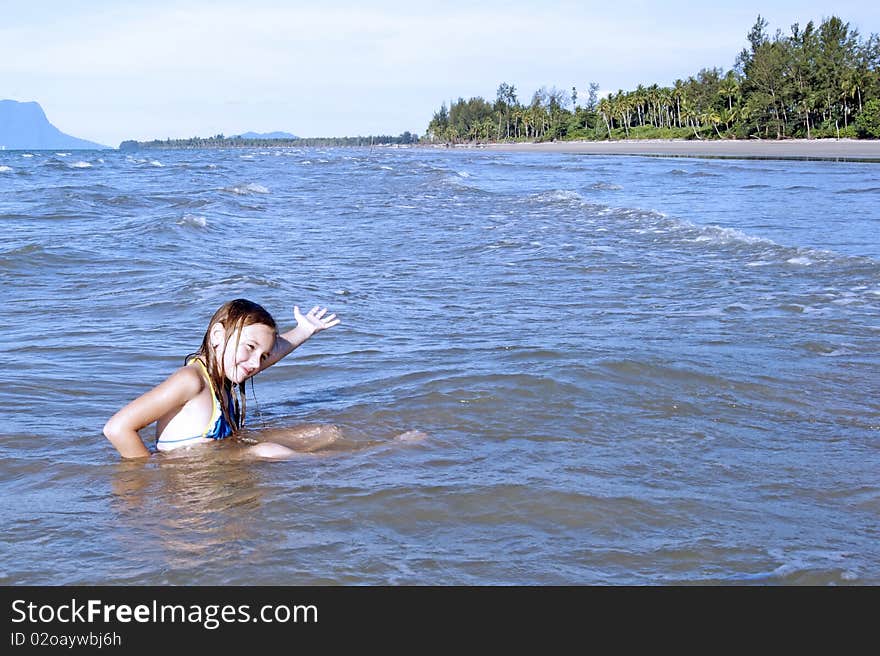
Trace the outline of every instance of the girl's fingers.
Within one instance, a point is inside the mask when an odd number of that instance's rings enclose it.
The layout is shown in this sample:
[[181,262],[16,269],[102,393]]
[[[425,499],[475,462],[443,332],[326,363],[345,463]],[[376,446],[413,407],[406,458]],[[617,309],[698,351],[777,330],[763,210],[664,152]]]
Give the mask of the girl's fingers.
[[[336,325],[340,322],[335,313],[325,316],[328,311],[328,308],[322,308],[319,306],[314,306],[308,313],[306,317],[313,322],[324,327],[329,327]],[[295,316],[299,311],[298,305],[294,307]]]

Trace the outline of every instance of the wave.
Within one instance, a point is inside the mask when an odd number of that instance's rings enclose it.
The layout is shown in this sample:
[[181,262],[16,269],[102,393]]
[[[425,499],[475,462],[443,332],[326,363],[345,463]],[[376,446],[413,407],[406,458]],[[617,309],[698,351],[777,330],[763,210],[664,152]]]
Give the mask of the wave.
[[11,167],[4,165],[0,165],[0,173],[7,172],[12,172],[14,171]]
[[146,164],[157,168],[166,166],[161,162],[155,159],[149,160],[145,158],[136,158],[129,155],[125,158],[129,163],[142,164]]
[[17,270],[42,270],[46,267],[51,267],[61,265],[80,265],[93,263],[93,254],[76,248],[48,248],[40,244],[32,243],[16,247],[4,252],[0,252],[0,272],[5,272]]
[[81,169],[92,168],[93,165],[91,163],[83,161],[77,161],[69,165],[68,164],[69,168]]
[[186,214],[177,221],[177,225],[190,227],[203,228],[207,227],[207,221],[206,217]]
[[676,168],[671,170],[666,173],[669,175],[680,176],[695,177],[699,178],[712,177],[722,177],[721,174],[704,171],[696,171],[692,172],[685,170]]
[[222,188],[221,190],[238,195],[265,194],[269,194],[270,190],[265,186],[255,183],[248,183],[241,185],[235,185],[231,187]]
[[278,289],[283,286],[279,281],[266,277],[256,275],[242,274],[227,277],[214,283],[206,284],[204,280],[191,281],[182,289],[186,294],[200,300],[213,299],[219,296],[228,295],[230,288],[245,293],[253,290]]
[[651,237],[652,244],[662,245],[664,242],[674,246],[689,245],[705,248],[721,248],[735,251],[740,256],[748,259],[744,266],[755,267],[781,265],[803,267],[819,264],[840,263],[875,266],[879,263],[870,257],[846,255],[821,248],[784,245],[766,237],[750,234],[739,229],[712,224],[701,225],[683,218],[669,216],[656,210],[628,207],[614,207],[592,202],[574,190],[557,189],[527,196],[519,201],[530,204],[547,205],[563,205],[583,213],[593,226],[592,233],[608,232],[622,235],[629,234],[641,239],[643,235]]
[[876,193],[880,192],[880,187],[872,187],[868,188],[853,188],[841,190],[835,193],[842,194],[853,194],[872,193]]
[[602,207],[591,203],[583,196],[575,191],[558,189],[530,195],[523,200],[528,203],[550,203],[583,204],[589,207]]

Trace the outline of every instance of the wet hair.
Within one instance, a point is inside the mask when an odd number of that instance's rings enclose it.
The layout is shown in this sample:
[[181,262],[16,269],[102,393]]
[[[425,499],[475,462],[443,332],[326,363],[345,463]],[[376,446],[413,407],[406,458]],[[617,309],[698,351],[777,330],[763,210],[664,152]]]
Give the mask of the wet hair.
[[[246,404],[244,385],[239,386],[237,397],[228,393],[233,386],[226,376],[223,356],[234,333],[236,340],[233,348],[237,351],[242,328],[249,325],[260,324],[268,326],[277,334],[277,325],[271,314],[258,304],[245,299],[235,299],[224,304],[212,315],[199,350],[187,356],[184,362],[188,363],[194,358],[200,358],[206,367],[209,378],[217,395],[222,413],[233,430],[239,430],[244,424]],[[211,343],[211,329],[218,322],[225,328],[225,340],[222,347],[220,359],[215,358]],[[234,422],[229,402],[230,396],[238,410],[238,422]]]

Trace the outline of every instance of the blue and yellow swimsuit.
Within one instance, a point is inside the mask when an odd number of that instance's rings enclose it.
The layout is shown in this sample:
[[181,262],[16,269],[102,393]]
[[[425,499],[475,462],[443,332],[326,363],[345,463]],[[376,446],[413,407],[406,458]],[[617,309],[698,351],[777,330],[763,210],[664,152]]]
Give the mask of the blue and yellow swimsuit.
[[[157,439],[156,448],[160,451],[168,451],[182,447],[223,439],[233,434],[233,429],[223,414],[218,397],[207,371],[205,364],[198,358],[194,358],[188,362],[197,362],[211,390],[213,404],[212,413],[205,429],[201,434],[190,437],[174,439]],[[231,392],[226,391],[230,396],[228,406],[231,417],[236,424],[240,422],[236,406],[231,397]]]

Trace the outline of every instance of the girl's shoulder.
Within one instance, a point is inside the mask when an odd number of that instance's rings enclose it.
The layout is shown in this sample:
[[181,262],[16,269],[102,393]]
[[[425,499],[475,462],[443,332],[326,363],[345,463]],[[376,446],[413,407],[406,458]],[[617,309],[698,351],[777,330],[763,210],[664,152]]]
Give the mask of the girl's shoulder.
[[205,389],[207,382],[198,364],[192,362],[179,368],[167,378],[166,383],[168,386],[174,389],[176,393],[187,398],[191,398],[199,394]]

